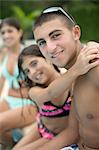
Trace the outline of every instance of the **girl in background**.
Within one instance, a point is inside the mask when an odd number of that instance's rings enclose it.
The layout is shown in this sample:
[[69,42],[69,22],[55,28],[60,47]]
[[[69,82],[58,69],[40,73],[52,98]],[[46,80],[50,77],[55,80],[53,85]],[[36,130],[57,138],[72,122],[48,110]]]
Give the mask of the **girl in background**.
[[[21,131],[22,128],[27,126],[34,122],[35,121],[36,109],[35,105],[28,99],[28,90],[30,89],[23,87],[25,88],[20,88],[19,84],[18,83],[17,77],[19,73],[18,68],[18,64],[17,66],[18,61],[18,57],[24,46],[22,43],[23,37],[23,32],[19,23],[15,18],[7,18],[3,20],[2,21],[0,25],[0,31],[4,44],[5,47],[7,47],[7,52],[5,56],[4,60],[2,63],[2,72],[0,82],[0,94],[2,94],[2,90],[6,81],[8,82],[8,90],[6,95],[5,93],[2,97],[0,104],[0,141],[5,145],[10,145],[14,142],[17,142],[22,138],[23,134]],[[11,131],[9,135],[8,132],[8,131],[12,130]],[[20,91],[25,94],[22,94],[20,93]],[[23,97],[22,99],[22,95],[24,95]],[[13,130],[10,129],[15,129]],[[31,110],[31,114],[30,112]],[[23,116],[22,114],[23,112]]]

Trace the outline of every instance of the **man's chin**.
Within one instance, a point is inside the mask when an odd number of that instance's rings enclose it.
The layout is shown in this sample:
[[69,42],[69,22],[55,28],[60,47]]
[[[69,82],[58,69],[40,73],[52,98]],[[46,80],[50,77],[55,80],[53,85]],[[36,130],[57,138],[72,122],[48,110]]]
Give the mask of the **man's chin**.
[[65,64],[55,63],[53,64],[60,68],[65,68]]

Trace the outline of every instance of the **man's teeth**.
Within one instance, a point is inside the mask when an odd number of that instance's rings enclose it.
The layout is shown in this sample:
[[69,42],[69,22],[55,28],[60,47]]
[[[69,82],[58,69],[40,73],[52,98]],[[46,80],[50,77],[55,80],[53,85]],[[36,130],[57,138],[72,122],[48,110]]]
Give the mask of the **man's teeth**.
[[60,56],[60,53],[64,51],[62,49],[59,53],[58,51],[54,56],[53,54],[52,58],[56,58],[59,54]]

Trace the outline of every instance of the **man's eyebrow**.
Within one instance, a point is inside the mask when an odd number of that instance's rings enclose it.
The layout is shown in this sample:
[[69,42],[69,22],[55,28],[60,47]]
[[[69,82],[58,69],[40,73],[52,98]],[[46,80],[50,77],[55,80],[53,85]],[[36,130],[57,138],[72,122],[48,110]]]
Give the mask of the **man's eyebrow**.
[[[56,29],[58,30],[55,30],[49,33],[49,37],[50,36],[56,32],[60,32],[62,30]],[[44,40],[42,37],[41,39],[37,39],[36,41],[37,43]]]
[[50,36],[56,32],[60,32],[62,30],[56,29],[58,30],[55,30],[49,33],[49,37]]

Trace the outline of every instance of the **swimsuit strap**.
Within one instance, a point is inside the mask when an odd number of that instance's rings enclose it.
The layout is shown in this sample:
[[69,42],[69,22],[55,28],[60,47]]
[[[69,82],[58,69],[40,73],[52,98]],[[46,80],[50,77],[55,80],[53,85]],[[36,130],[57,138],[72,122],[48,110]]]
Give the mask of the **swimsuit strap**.
[[69,92],[68,96],[65,101],[63,105],[62,106],[58,106],[54,105],[51,101],[45,102],[41,109],[40,110],[40,114],[41,116],[52,117],[60,117],[69,115],[70,108],[71,104],[71,99],[70,94]]
[[11,86],[12,88],[12,85],[16,88],[20,87],[19,86],[17,79],[18,74],[19,74],[18,70],[18,66],[16,65],[14,70],[14,74],[13,75],[9,74],[8,70],[7,69],[8,56],[7,54],[2,64],[2,74],[6,79],[7,80],[8,80],[10,88]]

